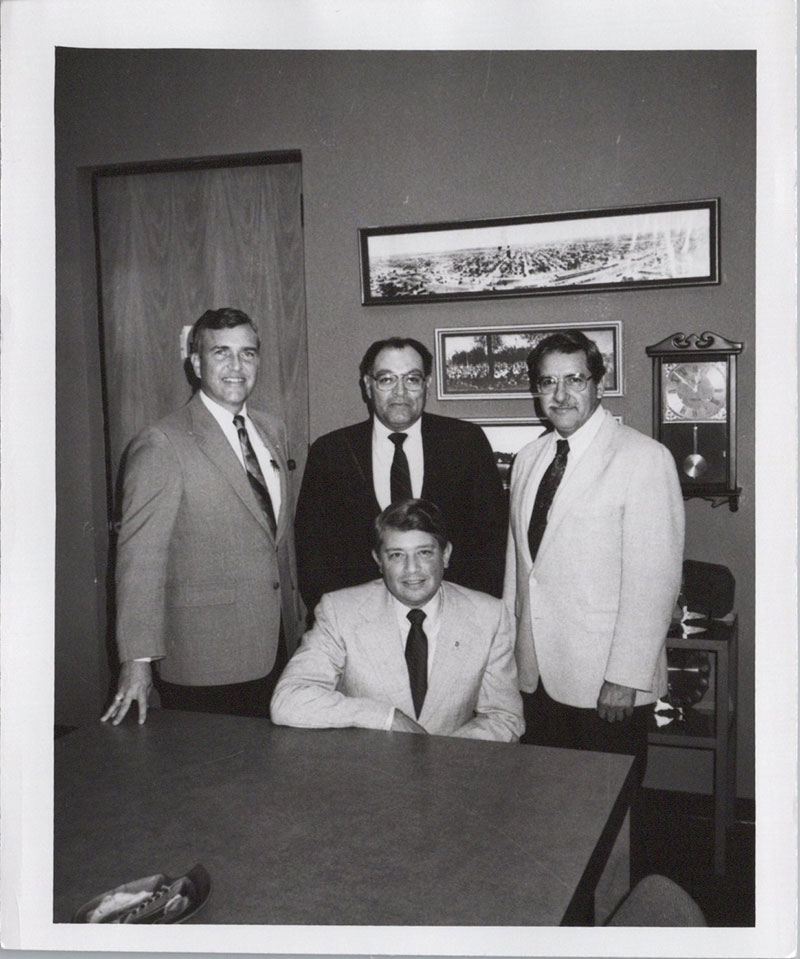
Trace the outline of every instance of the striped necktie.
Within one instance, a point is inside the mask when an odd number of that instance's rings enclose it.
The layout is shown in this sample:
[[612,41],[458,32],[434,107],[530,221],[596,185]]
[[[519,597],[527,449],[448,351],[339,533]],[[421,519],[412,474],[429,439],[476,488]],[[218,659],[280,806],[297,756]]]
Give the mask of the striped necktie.
[[273,505],[266,483],[247,431],[244,419],[241,415],[235,415],[233,420],[237,430],[249,482],[264,512],[273,535],[276,535],[277,525]]

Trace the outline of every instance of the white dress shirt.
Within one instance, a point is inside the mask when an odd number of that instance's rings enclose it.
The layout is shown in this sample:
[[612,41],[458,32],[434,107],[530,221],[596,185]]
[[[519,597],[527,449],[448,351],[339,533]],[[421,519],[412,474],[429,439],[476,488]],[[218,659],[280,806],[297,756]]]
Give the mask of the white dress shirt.
[[373,483],[376,498],[382,510],[391,504],[391,468],[395,450],[395,446],[388,436],[395,432],[404,432],[407,438],[402,447],[408,462],[413,496],[418,499],[421,495],[424,476],[424,463],[421,432],[421,417],[406,430],[397,431],[387,428],[377,417],[373,417],[372,452]]
[[[281,500],[281,488],[279,468],[261,438],[257,428],[247,413],[246,403],[239,412],[244,418],[249,438],[266,483],[276,519],[280,516]],[[200,390],[201,400],[217,422],[228,440],[242,467],[246,471],[245,463],[237,430],[231,413]]]
[[[419,608],[426,614],[422,626],[427,638],[427,674],[430,678],[441,622],[442,590],[440,586],[436,594],[423,606]],[[401,602],[393,596],[393,603],[397,620],[399,641],[404,654],[407,640],[411,625],[408,616],[411,608]],[[390,730],[394,718],[395,708],[391,707],[387,721],[384,728]]]

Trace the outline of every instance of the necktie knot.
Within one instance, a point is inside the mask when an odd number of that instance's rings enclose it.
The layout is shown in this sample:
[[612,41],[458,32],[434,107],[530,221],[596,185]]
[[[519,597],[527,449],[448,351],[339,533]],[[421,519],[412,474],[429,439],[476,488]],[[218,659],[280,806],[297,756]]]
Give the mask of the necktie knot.
[[235,427],[239,430],[245,428],[245,422],[243,416],[238,414],[234,416],[233,420]]
[[426,613],[421,609],[417,608],[413,608],[407,613],[407,617],[413,626],[421,626],[426,617]]
[[404,443],[407,438],[407,434],[400,432],[394,432],[389,434],[389,440],[394,444],[396,448],[402,448]]
[[569,442],[565,439],[559,439],[556,443],[556,457],[566,457],[569,451]]

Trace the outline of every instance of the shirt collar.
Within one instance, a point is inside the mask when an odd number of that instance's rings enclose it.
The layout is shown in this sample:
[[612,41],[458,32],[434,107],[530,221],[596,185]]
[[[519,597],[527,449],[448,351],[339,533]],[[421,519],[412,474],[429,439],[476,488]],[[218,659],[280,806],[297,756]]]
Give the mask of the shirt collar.
[[[198,392],[203,403],[218,423],[225,429],[233,425],[233,414],[228,410],[211,398],[201,389]],[[246,403],[244,403],[238,415],[248,418]]]
[[[436,593],[424,606],[418,607],[425,613],[427,626],[432,629],[437,626],[441,614],[442,596],[443,592],[440,586]],[[407,618],[410,609],[415,607],[409,607],[403,603],[390,593],[395,609],[398,622],[402,628],[407,628],[409,621]]]
[[557,430],[553,430],[554,441],[567,438],[571,456],[579,455],[587,449],[599,430],[605,417],[605,410],[599,404],[591,417],[577,430],[570,437],[562,437]]
[[373,413],[373,436],[379,441],[387,438],[392,434],[396,432],[400,432],[404,433],[410,437],[421,435],[421,416],[410,426],[406,429],[398,431],[387,427]]

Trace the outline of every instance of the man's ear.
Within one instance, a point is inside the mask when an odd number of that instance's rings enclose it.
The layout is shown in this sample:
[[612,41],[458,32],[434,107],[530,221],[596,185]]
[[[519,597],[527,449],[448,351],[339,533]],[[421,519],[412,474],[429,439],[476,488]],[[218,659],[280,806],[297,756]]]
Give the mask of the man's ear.
[[449,560],[452,552],[452,543],[448,542],[445,547],[443,551],[443,562],[444,568],[448,568],[449,564]]
[[189,358],[195,375],[199,381],[201,377],[201,362],[200,357],[198,353],[194,352],[195,353],[191,353]]
[[378,555],[373,548],[372,552],[372,556],[378,566],[379,570],[383,571],[382,570],[382,567],[380,559]]
[[373,398],[372,393],[372,384],[370,376],[366,373],[362,378],[363,389],[366,397],[368,401],[372,401]]
[[605,378],[602,378],[599,383],[596,383],[595,388],[598,401],[602,399],[605,391]]

